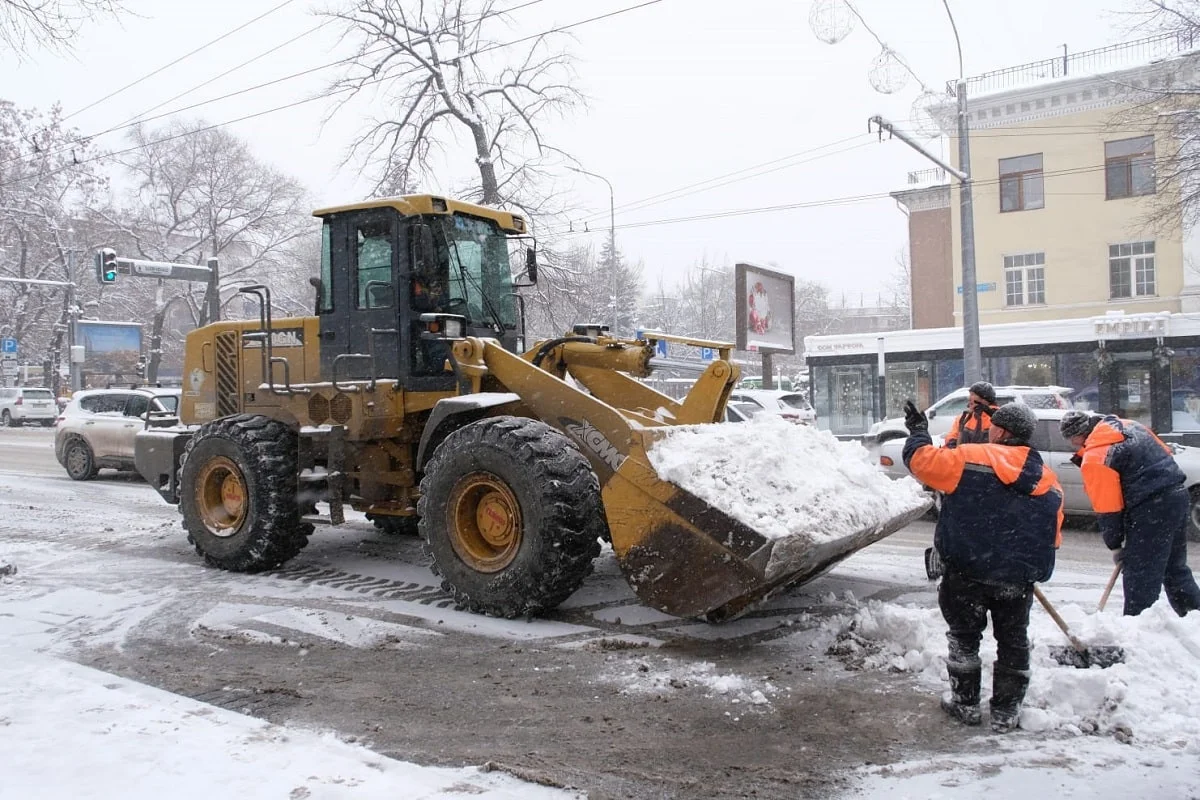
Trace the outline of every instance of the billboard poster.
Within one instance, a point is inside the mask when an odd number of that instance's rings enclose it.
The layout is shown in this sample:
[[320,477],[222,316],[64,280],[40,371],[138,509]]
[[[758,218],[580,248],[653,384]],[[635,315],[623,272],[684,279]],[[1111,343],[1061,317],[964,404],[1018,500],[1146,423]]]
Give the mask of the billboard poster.
[[142,327],[141,323],[85,321],[77,321],[75,343],[85,348],[85,360],[82,366],[83,374],[104,376],[116,379],[135,379],[142,348]]
[[745,351],[765,351],[784,354],[795,354],[794,297],[794,276],[739,262],[735,267],[735,282],[737,298],[736,313],[736,348]]

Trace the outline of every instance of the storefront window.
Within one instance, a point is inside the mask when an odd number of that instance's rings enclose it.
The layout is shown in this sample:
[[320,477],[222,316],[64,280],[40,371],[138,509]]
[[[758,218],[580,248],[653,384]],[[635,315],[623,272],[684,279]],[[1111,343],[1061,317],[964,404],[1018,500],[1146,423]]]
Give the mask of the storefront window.
[[903,408],[906,401],[913,400],[918,408],[924,409],[931,405],[938,397],[931,397],[930,361],[888,363],[886,367],[886,417],[902,417],[904,413]]
[[1074,408],[1085,411],[1099,411],[1098,363],[1092,351],[1083,353],[1065,353],[1057,356],[1057,384],[1072,389],[1071,400]]
[[1172,357],[1171,372],[1172,410],[1172,430],[1176,432],[1191,432],[1200,431],[1200,348],[1176,348]]
[[934,402],[955,390],[964,387],[964,368],[962,359],[936,360],[935,365],[936,378],[932,401]]
[[1001,385],[1048,386],[1054,384],[1055,367],[1053,355],[1039,356],[996,357],[988,359],[992,384]]
[[874,367],[865,365],[844,365],[833,367],[817,367],[813,368],[814,406],[817,413],[818,427],[829,430],[836,435],[855,435],[865,433],[874,420],[876,384]]

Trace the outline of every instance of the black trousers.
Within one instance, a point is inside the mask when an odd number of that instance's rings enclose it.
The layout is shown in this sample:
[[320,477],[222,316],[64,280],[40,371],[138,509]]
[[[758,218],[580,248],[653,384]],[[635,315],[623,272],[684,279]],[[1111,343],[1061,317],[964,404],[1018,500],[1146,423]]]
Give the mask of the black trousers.
[[1125,534],[1123,561],[1124,615],[1136,616],[1156,602],[1164,588],[1171,607],[1180,616],[1200,608],[1200,589],[1187,563],[1187,533],[1190,502],[1187,490],[1181,487],[1172,491],[1155,496],[1140,505],[1127,509],[1124,516]]
[[949,661],[965,667],[979,665],[979,649],[983,633],[987,626],[989,611],[997,646],[997,664],[1016,671],[1027,671],[1030,666],[1030,645],[1027,632],[1033,596],[1031,584],[1006,584],[986,583],[967,577],[948,567],[939,587],[938,596],[940,609],[948,626]]

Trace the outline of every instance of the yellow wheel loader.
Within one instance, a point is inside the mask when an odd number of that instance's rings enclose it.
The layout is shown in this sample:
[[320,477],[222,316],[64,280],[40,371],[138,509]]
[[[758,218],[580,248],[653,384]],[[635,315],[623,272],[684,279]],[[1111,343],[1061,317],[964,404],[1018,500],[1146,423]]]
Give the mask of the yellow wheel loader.
[[[671,615],[719,620],[735,617],[772,591],[816,576],[850,553],[890,533],[924,511],[917,508],[810,552],[772,561],[773,551],[788,544],[770,539],[656,474],[646,454],[666,427],[723,421],[727,396],[739,376],[726,343],[680,339],[719,351],[684,401],[675,401],[638,381],[654,368],[656,341],[617,339],[598,326],[577,326],[570,334],[525,348],[522,313],[509,260],[510,247],[529,235],[521,215],[423,194],[316,210],[324,225],[314,315],[277,320],[265,285],[240,289],[259,303],[258,320],[216,322],[187,335],[179,424],[141,431],[134,446],[137,468],[168,502],[178,503],[189,538],[207,564],[250,573],[277,568],[301,551],[317,523],[341,524],[348,505],[391,533],[419,532],[444,587],[463,608],[509,618],[550,610],[576,590],[589,573],[603,541],[609,541],[628,581],[642,602]],[[537,281],[533,247],[526,249],[524,279]]]

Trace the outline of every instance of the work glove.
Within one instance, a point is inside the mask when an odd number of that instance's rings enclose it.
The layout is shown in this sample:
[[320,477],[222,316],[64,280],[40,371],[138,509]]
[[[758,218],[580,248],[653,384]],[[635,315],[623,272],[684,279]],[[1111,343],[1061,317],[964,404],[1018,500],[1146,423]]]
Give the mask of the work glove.
[[1081,455],[1076,454],[1072,456],[1069,460],[1076,468],[1081,468],[1082,463],[1083,459]]
[[985,404],[981,404],[977,407],[981,414],[990,419],[996,409],[993,408]]
[[928,431],[928,421],[926,415],[916,407],[911,399],[905,403],[904,409],[905,417],[905,425],[910,434]]
[[1123,560],[1123,548],[1117,548],[1111,551],[1113,563],[1116,564],[1121,564]]

